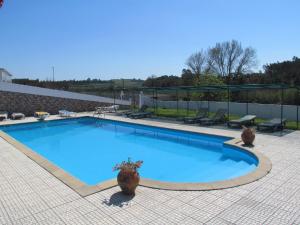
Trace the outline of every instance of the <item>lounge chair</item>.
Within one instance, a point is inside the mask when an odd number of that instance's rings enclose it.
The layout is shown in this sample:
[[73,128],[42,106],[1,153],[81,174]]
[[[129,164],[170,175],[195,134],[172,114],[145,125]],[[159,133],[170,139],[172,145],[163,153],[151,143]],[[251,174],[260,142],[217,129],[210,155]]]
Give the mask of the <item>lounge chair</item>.
[[226,116],[227,110],[225,109],[220,109],[210,118],[208,117],[200,119],[197,121],[202,125],[211,125],[225,122],[226,118]]
[[2,111],[0,111],[0,121],[6,120],[8,117],[8,112]]
[[128,116],[133,119],[138,119],[150,117],[152,116],[153,112],[139,112],[131,114]]
[[118,108],[119,110],[119,105],[113,105],[105,107],[104,108],[105,111],[110,113],[115,112],[117,112]]
[[199,109],[195,117],[187,117],[183,118],[183,122],[187,124],[190,124],[197,123],[199,120],[208,116],[208,109],[206,108],[202,109]]
[[122,114],[128,117],[130,117],[131,114],[139,113],[143,112],[147,112],[146,111],[148,107],[147,105],[142,105],[140,109],[138,111],[134,110],[128,110],[124,112],[122,112]]
[[74,112],[73,112],[66,110],[59,110],[59,116],[62,117],[70,117],[76,113]]
[[119,110],[119,105],[110,105],[112,106],[108,106],[96,107],[95,110],[94,115],[98,114],[99,115],[107,113],[117,112],[118,108]]
[[95,116],[96,115],[100,115],[105,113],[104,108],[105,107],[96,107],[94,112],[93,115]]
[[256,115],[247,115],[245,116],[244,116],[238,119],[232,120],[229,121],[228,124],[229,127],[236,126],[240,127],[245,126],[253,125],[255,121]]
[[153,112],[148,112],[145,110],[149,107],[145,105],[144,104],[138,112],[131,113],[127,116],[130,118],[134,119],[138,119],[150,117],[152,116]]
[[39,112],[35,112],[34,115],[38,120],[45,120],[50,114],[48,112],[38,111]]
[[286,124],[286,119],[275,118],[273,119],[272,119],[266,122],[259,123],[257,126],[257,130],[270,130],[274,132],[275,131],[279,130],[283,130]]
[[16,120],[20,119],[24,119],[25,117],[26,116],[22,113],[12,113],[11,115],[11,119]]

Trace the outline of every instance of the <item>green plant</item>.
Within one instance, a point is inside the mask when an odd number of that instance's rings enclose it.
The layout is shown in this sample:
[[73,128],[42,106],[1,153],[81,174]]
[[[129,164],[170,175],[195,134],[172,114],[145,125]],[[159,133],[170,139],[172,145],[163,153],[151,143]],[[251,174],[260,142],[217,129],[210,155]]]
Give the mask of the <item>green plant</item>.
[[134,171],[136,172],[138,168],[140,168],[143,163],[144,162],[140,160],[135,162],[131,161],[131,160],[129,157],[127,161],[123,161],[122,163],[118,164],[117,164],[113,167],[113,171],[122,170],[129,170]]

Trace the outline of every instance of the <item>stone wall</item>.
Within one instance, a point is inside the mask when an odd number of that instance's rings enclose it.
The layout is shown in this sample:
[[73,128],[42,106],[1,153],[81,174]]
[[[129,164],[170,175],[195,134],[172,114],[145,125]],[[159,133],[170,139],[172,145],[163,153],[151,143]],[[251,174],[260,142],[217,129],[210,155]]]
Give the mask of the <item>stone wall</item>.
[[92,111],[98,106],[105,105],[105,103],[101,103],[92,101],[79,100],[63,98],[36,95],[20,93],[0,91],[0,111],[6,111],[11,113],[14,112],[21,112],[28,116],[32,116],[35,111],[46,111],[52,114],[58,114],[58,110],[64,109],[75,112]]
[[125,105],[129,106],[131,105],[131,101],[126,100],[116,99],[101,96],[91,95],[80,93],[66,91],[53,89],[37,87],[33,86],[16,84],[12,83],[2,82],[0,80],[0,91],[7,92],[19,93],[26,94],[42,96],[50,96],[50,97],[70,99],[80,100],[92,102],[96,102],[112,104]]

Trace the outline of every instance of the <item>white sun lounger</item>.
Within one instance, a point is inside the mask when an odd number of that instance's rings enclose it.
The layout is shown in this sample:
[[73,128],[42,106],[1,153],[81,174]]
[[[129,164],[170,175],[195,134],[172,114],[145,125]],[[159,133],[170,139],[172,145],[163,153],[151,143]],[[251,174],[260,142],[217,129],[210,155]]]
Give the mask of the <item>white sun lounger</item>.
[[95,114],[99,114],[110,113],[115,112],[119,109],[119,105],[110,105],[112,106],[108,106],[96,107],[95,109],[94,116]]
[[102,107],[105,109],[103,110],[110,113],[115,112],[119,109],[119,105],[110,105],[112,106]]
[[37,119],[42,121],[46,119],[46,118],[50,116],[51,115],[47,112],[40,111],[36,112],[35,111],[34,115]]
[[0,121],[5,120],[8,118],[8,113],[3,111],[0,111]]
[[65,110],[59,110],[59,116],[64,117],[70,117],[76,113],[74,112],[73,112]]
[[15,120],[20,119],[24,119],[25,117],[26,116],[22,113],[12,113],[11,115],[11,119]]

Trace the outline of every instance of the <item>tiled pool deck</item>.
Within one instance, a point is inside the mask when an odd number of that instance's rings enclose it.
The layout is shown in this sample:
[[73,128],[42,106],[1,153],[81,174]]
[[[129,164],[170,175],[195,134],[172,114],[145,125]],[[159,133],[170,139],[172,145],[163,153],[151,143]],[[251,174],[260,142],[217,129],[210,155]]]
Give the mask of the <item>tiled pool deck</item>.
[[[260,224],[300,224],[300,131],[285,134],[281,136],[264,134],[257,134],[255,149],[264,153],[272,162],[272,169],[269,174],[256,182],[238,187],[214,191],[172,191],[160,190],[143,187],[138,187],[136,196],[130,200],[119,193],[119,188],[115,187],[83,198],[63,183],[4,140],[0,138],[0,224],[116,224]],[[241,131],[191,126],[191,130],[195,129],[202,132],[239,137]],[[106,118],[128,120],[125,118],[107,116]],[[170,124],[170,127],[183,127],[183,125]],[[149,120],[146,123],[158,123]],[[27,121],[35,120],[29,117]],[[2,124],[10,122],[0,122]]]

